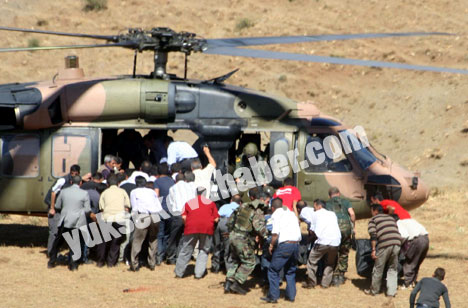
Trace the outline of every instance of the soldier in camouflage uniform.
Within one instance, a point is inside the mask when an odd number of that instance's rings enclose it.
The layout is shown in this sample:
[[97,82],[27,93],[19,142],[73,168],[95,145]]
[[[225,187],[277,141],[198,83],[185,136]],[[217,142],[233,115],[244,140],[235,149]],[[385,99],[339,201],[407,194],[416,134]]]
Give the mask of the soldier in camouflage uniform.
[[256,244],[255,240],[258,235],[261,240],[267,238],[267,231],[265,223],[264,210],[266,206],[259,198],[260,192],[258,188],[252,188],[249,192],[251,202],[242,204],[231,216],[228,225],[230,232],[229,238],[230,242],[230,258],[232,265],[228,270],[224,289],[226,293],[232,292],[233,293],[245,295],[248,292],[242,288],[242,286],[254,269],[256,264],[255,251]]
[[349,201],[340,197],[340,190],[336,187],[329,188],[329,194],[330,200],[326,202],[326,209],[332,211],[336,214],[341,233],[341,241],[338,253],[338,261],[334,273],[332,283],[333,285],[338,286],[345,282],[345,278],[344,276],[348,268],[348,255],[352,244],[351,239],[354,232],[355,213]]

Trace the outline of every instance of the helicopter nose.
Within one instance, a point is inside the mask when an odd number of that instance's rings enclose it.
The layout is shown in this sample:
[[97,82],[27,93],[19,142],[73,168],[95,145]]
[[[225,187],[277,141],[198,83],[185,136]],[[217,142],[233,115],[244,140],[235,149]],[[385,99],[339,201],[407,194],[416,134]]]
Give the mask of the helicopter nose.
[[402,203],[406,203],[408,205],[407,208],[409,210],[416,208],[420,206],[428,200],[429,194],[429,190],[426,184],[420,179],[419,175],[415,174],[411,180],[411,184],[407,187],[406,192],[402,194],[401,198],[406,200],[402,200]]

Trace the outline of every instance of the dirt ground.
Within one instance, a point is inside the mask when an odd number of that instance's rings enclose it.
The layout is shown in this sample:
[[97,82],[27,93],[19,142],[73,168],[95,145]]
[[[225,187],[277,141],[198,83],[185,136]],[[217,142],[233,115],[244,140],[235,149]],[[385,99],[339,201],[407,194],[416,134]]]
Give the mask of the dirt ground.
[[[351,126],[362,125],[376,148],[409,169],[421,172],[423,180],[432,187],[431,200],[411,214],[430,231],[431,245],[429,255],[421,269],[421,276],[429,276],[438,265],[447,269],[446,281],[454,307],[463,307],[468,297],[464,292],[464,279],[468,273],[468,248],[465,240],[467,215],[464,207],[468,204],[468,79],[466,75],[253,59],[195,54],[189,58],[189,78],[209,79],[240,68],[228,83],[256,89],[302,101],[311,100],[325,113],[341,119]],[[468,11],[466,0],[439,1],[435,0],[397,1],[285,0],[175,1],[109,0],[107,10],[86,13],[82,9],[84,1],[0,0],[0,25],[48,30],[102,34],[114,34],[131,27],[149,28],[162,26],[196,33],[204,38],[286,35],[421,31],[451,32],[457,35],[324,42],[266,47],[266,49],[319,55],[402,62],[412,64],[450,67],[468,69],[467,41]],[[247,296],[223,295],[220,283],[224,276],[211,274],[199,282],[191,278],[173,280],[173,266],[163,265],[154,272],[144,269],[138,273],[129,273],[123,265],[113,269],[101,269],[88,265],[73,273],[62,267],[47,271],[44,250],[47,233],[46,222],[43,218],[8,216],[0,219],[0,307],[34,306],[39,307],[80,307],[85,305],[107,307],[258,307],[261,290],[255,287]],[[85,50],[12,53],[0,53],[0,84],[51,79],[63,65],[63,56],[77,54],[87,76],[123,75],[132,73],[133,51],[110,48]],[[340,289],[304,291],[299,286],[295,306],[308,307],[407,307],[409,291],[400,291],[395,299],[390,300],[381,295],[370,299],[359,290],[368,284],[356,275],[354,265],[350,261],[349,281]],[[1,32],[0,47],[28,46],[34,37],[41,46],[95,42],[90,40]],[[152,54],[140,54],[138,60],[138,72],[142,74],[151,72]],[[170,56],[169,71],[183,75],[183,62],[181,56]],[[359,221],[358,237],[367,237],[365,221]],[[298,271],[298,280],[304,278],[304,267]],[[123,289],[134,289],[138,292],[123,293]],[[293,305],[281,301],[278,307]]]

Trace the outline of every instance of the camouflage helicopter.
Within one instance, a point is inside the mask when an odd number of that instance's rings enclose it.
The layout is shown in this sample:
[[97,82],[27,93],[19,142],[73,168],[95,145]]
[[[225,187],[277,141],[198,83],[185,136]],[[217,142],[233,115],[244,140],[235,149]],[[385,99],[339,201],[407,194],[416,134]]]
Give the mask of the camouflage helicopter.
[[[202,137],[209,146],[221,172],[215,180],[219,188],[229,188],[233,179],[226,172],[239,146],[249,141],[260,147],[262,131],[269,134],[267,151],[270,158],[285,156],[292,150],[295,154],[285,163],[291,166],[286,174],[274,174],[271,184],[277,187],[286,176],[292,176],[304,199],[310,202],[317,198],[327,199],[328,187],[337,186],[345,197],[351,201],[358,218],[369,217],[368,197],[379,190],[385,197],[396,200],[407,209],[413,209],[423,204],[428,198],[428,190],[418,174],[408,171],[377,151],[369,144],[364,144],[363,137],[336,119],[321,113],[313,104],[295,101],[224,83],[235,71],[220,77],[204,81],[187,79],[187,60],[183,78],[166,72],[169,52],[182,52],[187,57],[193,52],[221,55],[406,69],[467,74],[468,70],[288,53],[242,48],[261,45],[406,36],[451,35],[433,32],[375,33],[336,35],[231,38],[225,39],[202,39],[191,33],[174,31],[167,28],[154,28],[150,30],[129,29],[127,33],[116,35],[96,35],[0,27],[0,30],[15,31],[103,40],[103,44],[93,44],[41,47],[0,48],[0,52],[65,49],[120,47],[135,50],[134,70],[131,76],[87,78],[79,66],[77,57],[66,57],[66,66],[51,81],[6,84],[0,85],[0,138],[1,142],[0,175],[0,212],[46,215],[47,207],[42,200],[54,181],[68,172],[71,165],[79,164],[84,172],[95,172],[100,164],[106,131],[118,129],[148,129],[165,131],[187,129]],[[318,163],[311,163],[307,146],[315,142],[322,145],[329,136],[338,136],[358,145],[358,149]],[[145,76],[136,74],[136,55],[144,51],[154,51],[154,71]]]

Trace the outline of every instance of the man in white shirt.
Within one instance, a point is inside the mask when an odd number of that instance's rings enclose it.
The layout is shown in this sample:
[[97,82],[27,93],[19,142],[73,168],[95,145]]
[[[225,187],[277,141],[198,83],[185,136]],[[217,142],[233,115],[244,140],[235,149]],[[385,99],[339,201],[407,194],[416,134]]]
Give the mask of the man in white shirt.
[[272,259],[268,270],[269,290],[268,296],[260,298],[269,303],[276,303],[280,295],[279,287],[280,281],[280,272],[283,267],[287,284],[285,292],[285,298],[289,301],[294,302],[296,294],[295,279],[299,249],[299,243],[301,239],[301,232],[298,220],[294,212],[290,211],[287,207],[283,206],[283,201],[279,198],[274,198],[271,204],[273,212],[272,217],[273,225],[272,234],[272,238],[269,250],[272,255]]
[[162,209],[162,207],[154,190],[146,187],[146,182],[145,178],[141,176],[137,176],[135,180],[137,186],[138,187],[131,192],[130,200],[132,208],[132,214],[135,225],[132,244],[131,255],[131,262],[130,271],[138,271],[139,267],[139,261],[138,256],[141,250],[142,243],[148,235],[148,263],[150,270],[154,270],[156,262],[157,244],[157,237],[159,229],[159,214]]
[[211,154],[210,150],[208,146],[204,146],[203,151],[206,156],[208,160],[207,166],[203,169],[201,162],[198,158],[193,160],[191,164],[191,169],[195,176],[195,180],[194,182],[197,188],[202,186],[205,190],[205,194],[204,197],[210,199],[211,185],[211,179],[214,172],[216,168],[216,162]]
[[170,166],[175,163],[180,163],[182,168],[182,172],[189,171],[191,170],[191,163],[193,159],[198,157],[197,152],[193,148],[193,147],[186,142],[180,141],[175,141],[170,137],[166,137],[165,144],[167,148],[167,164]]
[[177,259],[177,250],[184,228],[184,224],[181,215],[184,209],[185,203],[196,197],[196,187],[194,183],[195,177],[193,173],[190,171],[183,174],[179,173],[176,178],[176,183],[170,189],[166,201],[168,209],[172,215],[169,222],[170,228],[170,232],[167,244],[166,253],[166,260],[168,264],[175,264]]
[[397,224],[399,232],[404,241],[401,250],[405,257],[403,265],[404,285],[401,287],[404,289],[416,285],[419,269],[427,254],[429,247],[429,240],[428,233],[424,226],[411,217],[410,219],[397,220]]
[[332,280],[333,273],[337,257],[338,248],[341,241],[341,234],[337,217],[334,212],[325,209],[325,204],[322,200],[316,199],[314,202],[314,214],[311,218],[309,232],[317,237],[313,247],[310,253],[307,265],[307,272],[308,276],[307,280],[303,285],[304,288],[314,288],[317,283],[317,278],[316,274],[317,268],[317,264],[324,255],[327,255],[325,262],[325,267],[321,283],[322,288],[328,288]]

